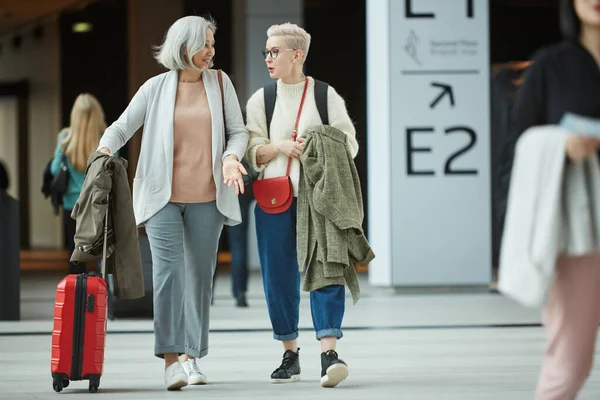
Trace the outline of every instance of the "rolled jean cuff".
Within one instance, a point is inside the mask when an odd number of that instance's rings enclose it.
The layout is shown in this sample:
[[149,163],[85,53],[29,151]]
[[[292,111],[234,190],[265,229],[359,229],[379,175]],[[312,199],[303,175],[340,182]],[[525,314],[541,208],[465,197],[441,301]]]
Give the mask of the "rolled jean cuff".
[[341,329],[333,328],[329,328],[327,329],[323,329],[316,332],[316,339],[319,340],[325,337],[335,337],[340,340],[343,336],[342,330]]
[[288,341],[297,339],[299,335],[298,332],[298,331],[292,333],[284,335],[278,335],[274,333],[273,332],[273,337],[275,340],[282,341]]

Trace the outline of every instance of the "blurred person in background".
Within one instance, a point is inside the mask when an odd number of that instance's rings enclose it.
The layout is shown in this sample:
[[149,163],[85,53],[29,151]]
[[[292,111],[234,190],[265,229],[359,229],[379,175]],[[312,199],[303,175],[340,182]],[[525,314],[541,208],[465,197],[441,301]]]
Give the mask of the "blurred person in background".
[[[156,53],[156,60],[169,70],[148,80],[141,86],[120,118],[107,129],[100,142],[99,150],[110,155],[121,148],[140,127],[144,125],[140,154],[133,186],[133,205],[137,226],[144,225],[151,248],[153,270],[155,355],[165,361],[164,380],[168,390],[177,390],[189,384],[207,384],[207,378],[200,370],[197,360],[207,355],[213,277],[216,269],[218,245],[223,225],[238,225],[242,219],[237,195],[244,190],[242,175],[247,173],[240,162],[246,149],[248,138],[236,92],[228,76],[223,73],[224,103],[223,107],[217,70],[211,69],[215,52],[215,22],[198,16],[186,16],[173,23]],[[223,118],[223,111],[226,119],[226,133]]]
[[[512,139],[508,151],[514,153],[514,146],[519,136],[530,127],[548,124],[558,124],[565,113],[570,112],[591,118],[600,118],[600,0],[562,0],[560,7],[561,28],[564,38],[563,42],[540,49],[533,57],[533,63],[527,72],[512,113]],[[600,321],[600,252],[581,256],[562,256],[557,264],[555,280],[544,308],[543,317],[547,340],[543,364],[537,387],[536,400],[567,400],[574,399],[591,371],[598,328]],[[572,132],[566,143],[566,155],[571,162],[578,162],[589,157],[597,157],[600,146],[600,140]],[[507,163],[505,172],[508,178],[512,166]]]
[[0,321],[19,321],[21,318],[21,306],[20,308],[21,287],[20,278],[21,274],[20,265],[20,206],[19,201],[12,197],[8,192],[10,181],[8,172],[4,164],[0,159]]
[[0,161],[0,193],[4,195],[4,194],[8,194],[6,193],[10,183],[7,170],[4,165],[2,161]]
[[[54,176],[58,173],[61,167],[65,167],[68,172],[68,181],[65,192],[62,196],[63,212],[63,226],[70,257],[74,249],[74,238],[76,230],[76,221],[71,217],[71,213],[81,191],[85,176],[88,159],[95,151],[100,138],[106,127],[105,116],[101,105],[93,95],[86,93],[82,93],[76,99],[73,105],[70,118],[70,126],[59,133],[54,155],[50,168],[50,172]],[[84,273],[86,269],[85,263],[73,263],[69,261],[68,268],[68,274]]]
[[243,308],[248,307],[246,294],[248,285],[248,242],[247,238],[248,228],[248,217],[250,206],[252,200],[251,191],[251,184],[245,187],[245,193],[239,196],[240,206],[242,217],[242,224],[227,227],[228,239],[231,256],[231,267],[232,293],[237,307]]

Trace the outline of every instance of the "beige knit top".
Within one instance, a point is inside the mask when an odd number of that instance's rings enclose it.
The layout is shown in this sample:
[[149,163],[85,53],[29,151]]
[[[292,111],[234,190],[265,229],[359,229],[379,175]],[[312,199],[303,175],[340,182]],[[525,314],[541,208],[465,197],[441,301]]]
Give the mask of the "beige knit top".
[[213,176],[212,163],[212,127],[211,114],[203,81],[189,83],[183,82],[178,82],[174,113],[174,143],[173,172],[171,202],[186,203],[202,203],[216,200],[216,187]]

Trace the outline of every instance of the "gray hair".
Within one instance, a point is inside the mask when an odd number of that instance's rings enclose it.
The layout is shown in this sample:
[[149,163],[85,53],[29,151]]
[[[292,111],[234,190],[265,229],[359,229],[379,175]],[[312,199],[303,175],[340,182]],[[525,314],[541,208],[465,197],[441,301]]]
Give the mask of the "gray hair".
[[[161,45],[155,48],[155,59],[166,68],[170,70],[182,70],[191,69],[200,70],[193,64],[192,60],[195,55],[204,49],[206,40],[206,33],[209,28],[214,34],[216,31],[216,24],[214,20],[196,16],[187,16],[179,19],[169,28]],[[214,64],[210,61],[209,68]]]
[[311,36],[302,28],[297,25],[288,22],[283,24],[273,25],[267,30],[267,37],[279,36],[283,37],[288,46],[294,49],[302,50],[303,54],[302,63],[306,60],[311,40]]

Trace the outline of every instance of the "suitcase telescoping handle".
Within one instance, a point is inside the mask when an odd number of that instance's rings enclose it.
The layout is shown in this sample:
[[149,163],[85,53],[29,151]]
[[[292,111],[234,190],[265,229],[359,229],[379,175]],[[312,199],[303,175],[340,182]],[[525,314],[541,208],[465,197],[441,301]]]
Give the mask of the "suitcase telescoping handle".
[[101,265],[101,278],[107,279],[105,277],[106,266],[107,252],[108,226],[108,222],[110,202],[110,195],[111,194],[107,195],[107,207],[105,215],[104,231],[103,250]]

